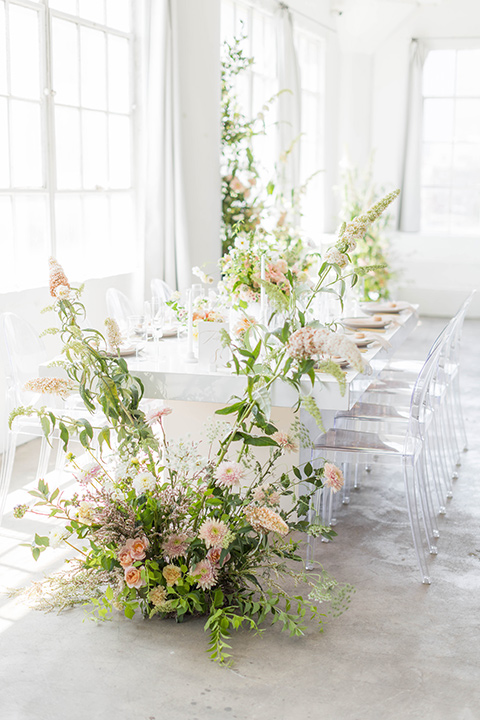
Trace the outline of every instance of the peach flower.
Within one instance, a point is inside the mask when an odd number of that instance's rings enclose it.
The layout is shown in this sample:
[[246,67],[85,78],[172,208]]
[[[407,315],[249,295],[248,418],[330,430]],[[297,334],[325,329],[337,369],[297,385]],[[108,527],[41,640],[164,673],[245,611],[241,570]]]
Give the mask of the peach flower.
[[142,577],[141,571],[143,568],[143,566],[138,568],[133,566],[129,566],[124,569],[124,578],[126,583],[128,587],[138,589],[147,584]]

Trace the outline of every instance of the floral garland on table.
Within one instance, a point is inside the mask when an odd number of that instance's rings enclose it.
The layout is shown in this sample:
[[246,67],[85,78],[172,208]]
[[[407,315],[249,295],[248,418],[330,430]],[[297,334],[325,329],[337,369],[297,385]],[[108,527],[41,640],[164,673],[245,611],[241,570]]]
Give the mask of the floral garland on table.
[[[142,404],[143,388],[141,381],[130,374],[124,358],[105,353],[106,341],[99,331],[79,327],[85,313],[78,289],[72,288],[58,263],[52,259],[50,290],[61,326],[51,330],[61,335],[69,384],[59,380],[59,389],[63,394],[73,386],[92,415],[90,419],[57,415],[45,408],[19,408],[10,416],[38,414],[47,437],[56,430],[64,446],[77,485],[72,495],[50,488],[43,478],[31,493],[33,505],[23,504],[14,509],[18,518],[29,512],[49,516],[59,523],[48,537],[36,534],[31,549],[36,559],[48,548],[66,542],[81,556],[67,570],[44,581],[34,592],[45,609],[89,602],[96,616],[103,619],[119,608],[129,618],[139,611],[145,616],[175,617],[179,621],[190,615],[206,615],[210,657],[221,663],[230,663],[230,633],[243,625],[256,630],[268,618],[293,635],[303,635],[307,616],[323,622],[322,602],[331,601],[335,614],[348,604],[351,587],[340,587],[325,571],[308,574],[294,567],[302,563],[295,531],[332,538],[335,533],[310,516],[312,494],[324,486],[338,492],[343,482],[340,470],[328,463],[323,467],[306,466],[282,473],[277,464],[285,453],[295,449],[298,438],[277,428],[270,420],[270,388],[280,381],[295,389],[299,402],[321,423],[321,417],[310,389],[320,380],[316,370],[332,373],[343,387],[344,374],[330,358],[342,353],[360,373],[365,364],[356,346],[347,338],[306,319],[314,295],[338,283],[340,295],[346,278],[337,264],[323,263],[313,290],[287,273],[289,288],[280,326],[272,331],[247,318],[239,332],[223,336],[231,351],[233,372],[245,378],[245,392],[216,413],[223,418],[208,428],[208,447],[185,440],[172,444],[164,428],[168,408]],[[344,227],[336,246],[341,253],[352,240],[358,225],[372,221],[385,207],[386,198],[355,224]],[[71,452],[70,443],[77,438],[90,460],[88,464]],[[306,597],[285,590],[285,581],[308,588]],[[269,456],[260,462],[254,451],[261,446]],[[51,393],[56,383],[48,382],[46,390]],[[326,279],[332,270],[337,279]]]

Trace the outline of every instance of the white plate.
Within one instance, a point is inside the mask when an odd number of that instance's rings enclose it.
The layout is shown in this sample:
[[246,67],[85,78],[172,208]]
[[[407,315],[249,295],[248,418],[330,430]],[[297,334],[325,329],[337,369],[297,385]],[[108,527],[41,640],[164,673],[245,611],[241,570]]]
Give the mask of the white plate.
[[[321,363],[323,362],[332,361],[340,367],[345,368],[350,365],[349,364],[348,360],[342,357],[326,357],[321,359],[317,362]],[[323,372],[323,370],[319,370],[316,368],[314,369],[318,372]]]
[[361,303],[360,306],[363,312],[370,314],[380,314],[384,313],[389,314],[396,314],[412,307],[407,301],[385,301],[383,302],[369,302]]
[[376,319],[375,317],[367,316],[363,317],[341,318],[340,322],[346,327],[354,330],[375,329],[383,329],[391,322],[392,318],[390,317],[380,317],[380,319]]
[[[355,343],[358,348],[362,348],[366,347],[376,341],[375,337],[368,336],[363,333],[352,333],[347,336]],[[357,337],[358,334],[364,335],[362,337]]]
[[[126,357],[130,356],[135,355],[136,351],[136,346],[126,346],[122,347],[121,345],[120,350],[120,356],[122,357]],[[106,354],[110,357],[117,357],[117,353],[108,351],[107,352]]]
[[173,337],[177,336],[178,328],[177,326],[172,326],[168,327],[163,328],[163,337],[167,338],[168,337]]

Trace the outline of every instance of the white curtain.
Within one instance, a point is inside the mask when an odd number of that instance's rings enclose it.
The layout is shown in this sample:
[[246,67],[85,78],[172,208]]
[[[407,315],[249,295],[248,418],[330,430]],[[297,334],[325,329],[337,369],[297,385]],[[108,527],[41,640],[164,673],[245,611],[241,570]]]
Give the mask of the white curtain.
[[300,145],[299,138],[301,131],[301,85],[299,65],[294,43],[293,24],[291,14],[287,6],[281,3],[277,13],[277,62],[279,83],[280,94],[278,101],[278,110],[279,124],[278,129],[279,157],[283,158],[286,151],[289,156],[280,164],[282,189],[285,194],[290,192],[292,188],[298,187],[300,183]]
[[422,80],[423,68],[428,51],[423,43],[418,40],[412,40],[410,48],[410,59],[405,143],[402,182],[401,187],[402,191],[400,199],[399,230],[407,232],[417,232],[420,228],[420,203],[421,183],[420,172],[423,113]]
[[180,114],[179,61],[179,25],[175,0],[147,0],[145,7],[145,54],[146,72],[145,95],[144,191],[145,275],[145,291],[148,296],[151,278],[158,277],[163,279],[174,289],[187,287],[190,281],[190,265],[182,159],[182,144]]

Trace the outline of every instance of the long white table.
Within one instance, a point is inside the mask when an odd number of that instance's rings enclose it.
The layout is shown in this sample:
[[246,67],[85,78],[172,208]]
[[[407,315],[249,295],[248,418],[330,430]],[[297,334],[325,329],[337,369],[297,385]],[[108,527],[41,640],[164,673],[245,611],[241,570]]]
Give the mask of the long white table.
[[[177,339],[165,338],[154,347],[153,343],[142,356],[128,358],[129,370],[144,383],[146,397],[170,400],[226,404],[232,396],[242,396],[246,382],[245,376],[237,376],[228,368],[212,371],[198,364],[186,362],[186,342]],[[346,375],[346,390],[343,397],[336,379],[326,374],[317,374],[318,379],[313,389],[313,394],[321,411],[325,427],[332,426],[335,413],[341,410],[348,410],[355,404],[416,326],[419,318],[415,308],[392,315],[392,323],[382,332],[374,333],[388,342],[389,348],[376,343],[370,346],[364,354],[371,367],[371,374],[362,374],[350,369]],[[272,407],[293,407],[298,397],[292,388],[280,380],[272,387],[271,400]],[[318,434],[314,421],[306,411],[301,410],[301,420],[313,434]],[[312,392],[310,380],[306,379],[304,385],[306,393]],[[309,458],[300,450],[300,462],[305,462]]]

